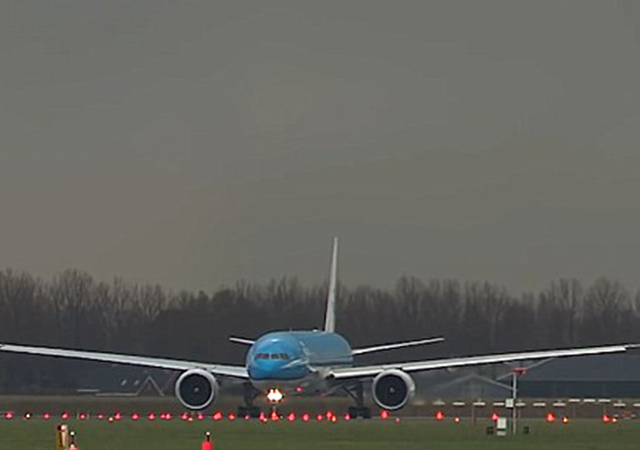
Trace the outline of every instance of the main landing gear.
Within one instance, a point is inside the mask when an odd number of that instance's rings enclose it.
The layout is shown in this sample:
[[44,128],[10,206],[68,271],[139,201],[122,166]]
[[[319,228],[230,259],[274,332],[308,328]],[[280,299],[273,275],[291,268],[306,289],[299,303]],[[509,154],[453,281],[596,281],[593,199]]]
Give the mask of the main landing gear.
[[351,396],[356,402],[356,406],[352,406],[348,408],[348,413],[351,418],[354,419],[358,417],[362,417],[364,419],[371,419],[371,411],[369,407],[364,406],[364,402],[363,387],[361,382],[358,382],[355,386],[349,387],[345,386],[344,389],[350,397]]
[[260,393],[249,383],[243,383],[244,391],[243,395],[245,404],[245,406],[239,406],[237,410],[237,417],[244,417],[248,416],[252,418],[259,418],[261,414],[260,407],[254,405],[253,403],[255,399]]

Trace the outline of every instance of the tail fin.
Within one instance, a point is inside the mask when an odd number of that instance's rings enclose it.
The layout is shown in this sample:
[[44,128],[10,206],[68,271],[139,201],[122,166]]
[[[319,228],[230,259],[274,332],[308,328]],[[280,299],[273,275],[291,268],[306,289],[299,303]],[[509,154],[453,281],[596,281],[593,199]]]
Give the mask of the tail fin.
[[325,332],[335,332],[335,306],[337,282],[337,264],[338,242],[338,237],[334,238],[331,264],[329,286],[326,310],[324,329]]

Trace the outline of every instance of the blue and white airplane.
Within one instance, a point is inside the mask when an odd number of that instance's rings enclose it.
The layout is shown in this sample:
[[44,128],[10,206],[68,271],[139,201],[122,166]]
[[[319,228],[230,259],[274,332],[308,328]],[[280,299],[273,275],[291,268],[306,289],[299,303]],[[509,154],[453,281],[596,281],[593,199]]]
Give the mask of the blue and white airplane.
[[326,394],[342,390],[348,393],[357,404],[348,410],[352,417],[371,417],[370,410],[364,404],[363,383],[370,380],[373,400],[381,409],[398,410],[408,404],[415,392],[415,384],[411,374],[415,372],[506,362],[624,352],[638,345],[616,345],[462,357],[371,365],[356,365],[353,358],[361,354],[440,342],[441,337],[352,349],[347,340],[335,331],[335,315],[338,241],[336,237],[333,244],[328,297],[323,331],[280,331],[268,333],[256,340],[232,337],[231,341],[250,346],[244,366],[236,366],[150,357],[8,344],[0,344],[0,351],[134,365],[173,370],[182,372],[175,383],[175,393],[180,402],[189,410],[205,410],[219,397],[220,383],[230,379],[243,380],[245,405],[238,409],[239,415],[257,416],[260,412],[254,401],[259,395],[265,395],[271,403],[280,402],[284,396],[293,396],[301,394]]

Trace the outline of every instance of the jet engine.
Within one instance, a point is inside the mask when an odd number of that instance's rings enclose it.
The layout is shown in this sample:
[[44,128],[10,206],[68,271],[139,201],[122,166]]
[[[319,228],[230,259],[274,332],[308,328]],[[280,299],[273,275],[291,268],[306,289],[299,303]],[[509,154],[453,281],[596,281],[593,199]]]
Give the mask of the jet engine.
[[382,408],[388,410],[398,410],[404,407],[414,395],[415,391],[415,383],[411,376],[399,369],[390,369],[382,372],[375,377],[373,381],[372,388],[373,397],[377,405]]
[[203,369],[192,369],[183,373],[176,382],[175,387],[175,393],[180,402],[186,407],[191,410],[204,410],[214,402],[218,396],[219,386],[213,374]]

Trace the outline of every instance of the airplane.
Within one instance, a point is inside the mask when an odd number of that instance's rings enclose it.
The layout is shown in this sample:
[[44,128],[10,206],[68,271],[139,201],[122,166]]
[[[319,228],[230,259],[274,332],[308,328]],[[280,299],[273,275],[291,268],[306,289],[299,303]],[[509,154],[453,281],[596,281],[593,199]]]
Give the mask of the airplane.
[[417,372],[497,363],[624,352],[640,345],[629,344],[459,357],[369,365],[354,365],[354,357],[364,354],[435,343],[444,340],[439,337],[353,349],[345,338],[335,331],[335,308],[336,302],[338,239],[334,237],[330,269],[329,287],[323,329],[306,331],[277,331],[268,333],[255,340],[231,336],[230,341],[249,346],[244,366],[227,365],[151,357],[0,343],[0,351],[5,352],[107,362],[173,370],[181,372],[175,383],[175,395],[183,406],[194,411],[207,410],[220,396],[220,385],[230,379],[240,380],[244,388],[244,405],[238,408],[238,416],[260,416],[260,408],[253,403],[258,396],[265,395],[270,403],[277,404],[286,396],[328,394],[342,390],[349,394],[356,403],[347,410],[351,417],[371,418],[371,409],[365,406],[363,384],[371,380],[371,394],[376,405],[384,410],[395,411],[407,405],[415,394],[416,386],[411,374]]

